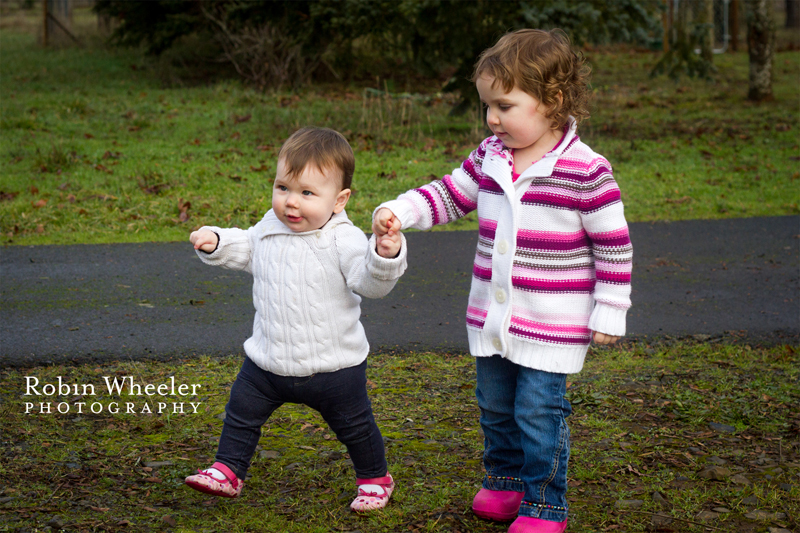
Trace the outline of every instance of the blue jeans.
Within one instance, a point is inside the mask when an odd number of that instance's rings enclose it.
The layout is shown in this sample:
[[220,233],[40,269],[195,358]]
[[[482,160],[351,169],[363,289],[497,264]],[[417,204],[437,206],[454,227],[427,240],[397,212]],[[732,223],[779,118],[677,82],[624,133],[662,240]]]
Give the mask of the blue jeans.
[[565,421],[572,411],[570,404],[564,397],[566,390],[566,374],[551,373],[523,367],[495,355],[491,357],[476,357],[477,377],[476,395],[481,412],[480,421],[485,438],[484,464],[486,472],[483,487],[490,490],[525,492],[518,515],[559,522],[567,519],[568,507],[566,498],[567,482],[567,467],[570,450],[569,430]]
[[323,373],[302,377],[282,376],[263,370],[246,357],[232,387],[229,401],[226,406],[226,415],[217,453],[216,460],[228,466],[238,478],[244,480],[252,457],[261,435],[261,428],[273,412],[284,403],[304,404],[318,411],[342,443],[346,446],[358,478],[372,478],[386,475],[387,469],[383,440],[374,418],[366,387],[366,360],[359,365],[328,373]]

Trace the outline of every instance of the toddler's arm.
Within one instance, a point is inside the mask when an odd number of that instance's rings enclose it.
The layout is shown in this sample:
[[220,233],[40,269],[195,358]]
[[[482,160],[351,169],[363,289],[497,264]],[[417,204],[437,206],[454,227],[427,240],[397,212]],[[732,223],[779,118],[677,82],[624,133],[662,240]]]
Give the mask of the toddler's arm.
[[592,182],[587,182],[582,189],[580,201],[580,213],[583,226],[590,240],[594,262],[596,281],[594,291],[595,306],[591,315],[588,326],[594,333],[594,342],[601,344],[613,343],[626,333],[626,312],[630,306],[632,257],[633,252],[623,206],[619,189],[613,177],[610,164],[601,156],[596,156],[591,165],[594,170],[590,177]]
[[373,233],[378,236],[409,228],[427,230],[436,225],[444,224],[459,219],[477,208],[477,202],[480,183],[486,176],[481,169],[482,161],[486,155],[489,140],[485,140],[464,162],[449,175],[418,188],[406,192],[396,199],[379,205],[373,216]]
[[203,262],[210,265],[223,267],[234,270],[243,270],[250,272],[251,249],[250,242],[250,233],[253,228],[246,230],[235,228],[220,228],[212,226],[207,226],[201,228],[190,235],[190,239],[198,255]]
[[[379,255],[378,237],[374,235],[368,240],[364,232],[353,226],[341,224],[335,228],[335,243],[339,262],[339,266],[349,288],[362,296],[370,298],[381,298],[390,292],[406,268],[406,248],[405,239],[402,233],[397,233],[389,239],[400,241],[392,244],[391,248],[398,247],[390,257]],[[392,253],[391,249],[387,252]]]

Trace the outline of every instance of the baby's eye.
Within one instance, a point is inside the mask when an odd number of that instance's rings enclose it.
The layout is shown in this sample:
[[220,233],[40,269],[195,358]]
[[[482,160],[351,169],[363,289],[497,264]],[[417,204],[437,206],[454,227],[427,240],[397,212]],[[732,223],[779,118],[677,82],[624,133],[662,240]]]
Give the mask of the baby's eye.
[[282,185],[277,185],[276,188],[281,191],[284,192],[286,192],[288,190],[286,186]]
[[504,111],[508,110],[512,106],[508,105],[499,105],[499,108]]
[[306,190],[305,190],[301,193],[305,196],[309,196],[313,195],[313,192]]

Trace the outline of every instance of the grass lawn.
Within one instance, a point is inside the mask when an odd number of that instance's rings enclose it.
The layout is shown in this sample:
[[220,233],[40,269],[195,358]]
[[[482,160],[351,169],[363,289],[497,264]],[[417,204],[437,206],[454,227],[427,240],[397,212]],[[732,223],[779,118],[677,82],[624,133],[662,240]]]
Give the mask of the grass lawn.
[[[398,488],[385,512],[356,517],[347,507],[354,496],[353,474],[346,451],[315,412],[300,406],[283,406],[265,426],[242,498],[233,501],[211,498],[184,487],[183,478],[213,461],[229,390],[241,362],[239,357],[0,368],[0,451],[0,531],[351,532],[503,532],[507,527],[474,518],[469,507],[483,475],[473,360],[468,355],[448,353],[382,353],[370,357],[370,393]],[[269,208],[277,152],[283,140],[299,126],[321,124],[344,132],[356,151],[357,165],[349,216],[366,231],[375,205],[448,172],[486,135],[479,113],[448,117],[454,97],[433,92],[389,93],[386,85],[316,87],[297,93],[260,93],[233,81],[192,87],[163,83],[163,69],[135,52],[94,47],[42,50],[36,43],[32,21],[5,17],[0,22],[0,234],[4,246],[186,240],[191,230],[204,224],[250,226]],[[800,528],[800,375],[797,347],[665,341],[591,349],[584,372],[571,377],[570,530],[583,533],[619,531],[782,533]],[[580,128],[582,139],[612,162],[630,221],[793,215],[800,213],[799,51],[776,54],[774,102],[747,103],[747,53],[716,55],[716,81],[649,79],[648,73],[659,57],[651,53],[604,49],[585,51],[593,69],[594,117]],[[197,394],[137,396],[130,390],[108,393],[103,380],[131,376],[138,384],[200,384]],[[96,389],[45,392],[45,383],[58,385],[59,376],[64,384],[92,384]],[[443,229],[477,229],[474,215]],[[94,23],[83,11],[76,15],[83,25]],[[38,391],[23,395],[36,378]],[[175,412],[173,402],[183,402],[183,413]]]
[[[508,527],[478,520],[469,509],[482,477],[482,446],[474,388],[474,365],[471,356],[445,353],[383,354],[372,355],[368,375],[375,414],[387,443],[387,460],[399,486],[386,511],[359,518],[347,508],[354,495],[353,475],[346,451],[315,411],[287,404],[265,426],[244,492],[239,500],[215,499],[184,487],[183,478],[213,460],[229,390],[240,363],[239,358],[204,358],[171,362],[138,362],[0,370],[0,393],[5,459],[0,467],[0,530],[41,531],[46,524],[59,524],[69,531],[296,532],[301,533],[341,531],[500,532]],[[570,463],[570,518],[573,531],[767,532],[800,527],[800,417],[798,413],[800,364],[795,347],[779,346],[768,348],[679,342],[650,345],[643,343],[590,351],[584,372],[574,376],[568,392],[574,408],[570,421],[573,445]],[[200,384],[196,396],[139,396],[107,391],[102,376],[113,380],[131,376],[138,384]],[[58,375],[64,384],[94,384],[95,391],[73,389],[43,397],[45,383],[58,384]],[[173,414],[176,400],[190,413],[190,402],[200,403],[195,414]],[[27,377],[39,380],[31,396],[22,396]],[[160,401],[167,405],[162,414],[141,414],[145,407],[156,412]],[[50,402],[52,414],[42,414],[41,402]],[[121,407],[118,414],[109,413],[113,401]],[[129,401],[135,414],[124,414]]]
[[[233,81],[198,87],[165,86],[155,65],[132,51],[110,51],[97,47],[42,50],[32,34],[9,24],[0,29],[0,224],[1,242],[13,245],[185,240],[192,229],[204,224],[250,226],[270,207],[276,155],[283,140],[301,125],[322,125],[344,132],[356,150],[355,192],[347,211],[356,224],[367,231],[374,206],[451,171],[486,134],[477,112],[457,118],[447,116],[454,98],[431,92],[387,96],[382,87],[314,87],[299,93],[261,93]],[[800,197],[798,99],[800,95],[800,51],[777,53],[775,61],[775,101],[755,105],[746,101],[747,53],[715,56],[719,73],[715,81],[650,79],[647,74],[659,56],[652,53],[589,49],[586,55],[593,68],[593,117],[579,129],[583,139],[610,160],[623,193],[628,221],[672,220],[797,214]],[[443,229],[476,229],[476,217],[470,216]]]

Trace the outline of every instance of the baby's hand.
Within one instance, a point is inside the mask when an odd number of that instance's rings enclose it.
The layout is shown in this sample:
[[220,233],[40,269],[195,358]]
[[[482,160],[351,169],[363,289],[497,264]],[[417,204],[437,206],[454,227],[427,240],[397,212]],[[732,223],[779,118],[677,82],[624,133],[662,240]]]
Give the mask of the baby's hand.
[[218,238],[215,232],[205,229],[191,232],[190,241],[196,250],[199,249],[205,252],[210,253],[214,252],[218,243]]
[[381,237],[376,235],[377,247],[377,251],[379,255],[385,258],[395,258],[399,254],[402,242],[401,238],[401,234],[399,231],[391,235],[385,235]]
[[401,224],[398,218],[394,215],[392,211],[387,208],[381,208],[374,214],[372,229],[376,237],[382,237],[386,235],[392,236],[393,235],[401,230]]
[[594,332],[593,338],[595,343],[603,345],[613,344],[617,342],[620,338],[619,336],[613,336],[598,332]]

